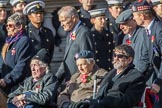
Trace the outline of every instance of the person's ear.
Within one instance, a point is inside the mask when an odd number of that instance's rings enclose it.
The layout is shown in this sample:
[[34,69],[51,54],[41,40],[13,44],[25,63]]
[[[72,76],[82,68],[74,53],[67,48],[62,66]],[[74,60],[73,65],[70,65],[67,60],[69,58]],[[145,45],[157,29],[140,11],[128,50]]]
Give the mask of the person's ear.
[[17,25],[18,30],[22,30],[23,27],[22,24],[18,26]]
[[128,63],[131,63],[133,60],[133,58],[131,57],[128,58]]
[[28,19],[31,21],[32,16],[30,15],[28,15]]

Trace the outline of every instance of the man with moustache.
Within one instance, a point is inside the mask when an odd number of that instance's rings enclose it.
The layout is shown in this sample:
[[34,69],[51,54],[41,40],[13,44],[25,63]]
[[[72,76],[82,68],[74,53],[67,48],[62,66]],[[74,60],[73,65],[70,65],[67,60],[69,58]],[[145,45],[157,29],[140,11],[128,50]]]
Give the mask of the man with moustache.
[[134,51],[132,47],[127,45],[121,45],[116,47],[115,46],[113,60],[114,69],[109,72],[105,77],[102,82],[96,98],[94,99],[90,99],[85,101],[81,101],[76,103],[72,103],[69,108],[131,108],[137,104],[140,100],[144,90],[145,86],[144,76],[136,69],[135,69],[133,64],[132,64],[134,57]]

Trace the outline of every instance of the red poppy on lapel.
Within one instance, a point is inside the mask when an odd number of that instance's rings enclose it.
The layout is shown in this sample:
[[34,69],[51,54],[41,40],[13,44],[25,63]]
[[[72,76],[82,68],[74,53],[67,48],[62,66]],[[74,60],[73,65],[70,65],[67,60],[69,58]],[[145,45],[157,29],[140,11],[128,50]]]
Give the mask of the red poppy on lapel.
[[142,2],[142,0],[138,0],[138,2]]
[[153,34],[151,37],[151,42],[153,43],[155,39],[155,36]]
[[82,83],[86,83],[90,81],[91,80],[90,76],[89,76],[86,74],[82,74],[81,77],[81,81]]
[[70,33],[70,38],[71,40],[75,40],[76,39],[76,35],[75,32],[71,32],[73,33]]
[[11,51],[11,55],[15,55],[16,53],[16,49],[14,47]]
[[132,43],[130,39],[126,39],[126,44],[129,45]]
[[39,85],[41,84],[37,84],[35,87],[36,94],[37,93],[38,93],[39,90],[41,86]]

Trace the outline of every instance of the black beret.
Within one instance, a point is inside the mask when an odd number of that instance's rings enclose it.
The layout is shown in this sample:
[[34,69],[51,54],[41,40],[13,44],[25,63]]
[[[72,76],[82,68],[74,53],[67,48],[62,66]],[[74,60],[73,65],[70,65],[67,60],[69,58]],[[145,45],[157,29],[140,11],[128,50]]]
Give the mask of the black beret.
[[43,62],[43,63],[50,64],[50,56],[48,52],[45,48],[42,48],[42,49],[38,51],[36,55],[31,58],[33,59],[37,59]]
[[75,60],[79,59],[80,58],[94,58],[94,53],[92,51],[86,50],[82,50],[81,52],[76,54],[74,58],[75,58]]
[[132,6],[132,11],[135,12],[141,11],[150,10],[151,9],[151,5],[145,0],[138,0],[134,2]]

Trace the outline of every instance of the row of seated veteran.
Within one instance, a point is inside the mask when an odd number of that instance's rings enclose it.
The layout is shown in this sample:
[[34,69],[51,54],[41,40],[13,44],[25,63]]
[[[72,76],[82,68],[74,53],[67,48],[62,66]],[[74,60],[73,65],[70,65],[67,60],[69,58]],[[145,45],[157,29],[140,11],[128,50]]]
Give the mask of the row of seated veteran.
[[[121,45],[116,47],[114,51],[114,55],[113,59],[114,69],[108,73],[104,70],[95,65],[93,52],[86,50],[81,51],[81,52],[76,54],[75,57],[76,62],[79,72],[72,76],[64,91],[62,91],[57,97],[58,81],[54,74],[50,72],[49,63],[50,59],[49,54],[45,48],[41,50],[34,56],[32,58],[30,65],[32,76],[27,78],[22,85],[21,85],[13,92],[8,95],[7,108],[41,108],[39,107],[47,108],[122,108],[130,108],[137,104],[140,100],[142,96],[145,86],[145,80],[143,75],[136,69],[132,63],[134,56],[134,51],[131,46],[125,45]],[[96,97],[92,99],[94,84],[93,86],[94,77],[95,75],[103,77],[102,82],[99,78],[96,83],[97,87],[97,93]]]

